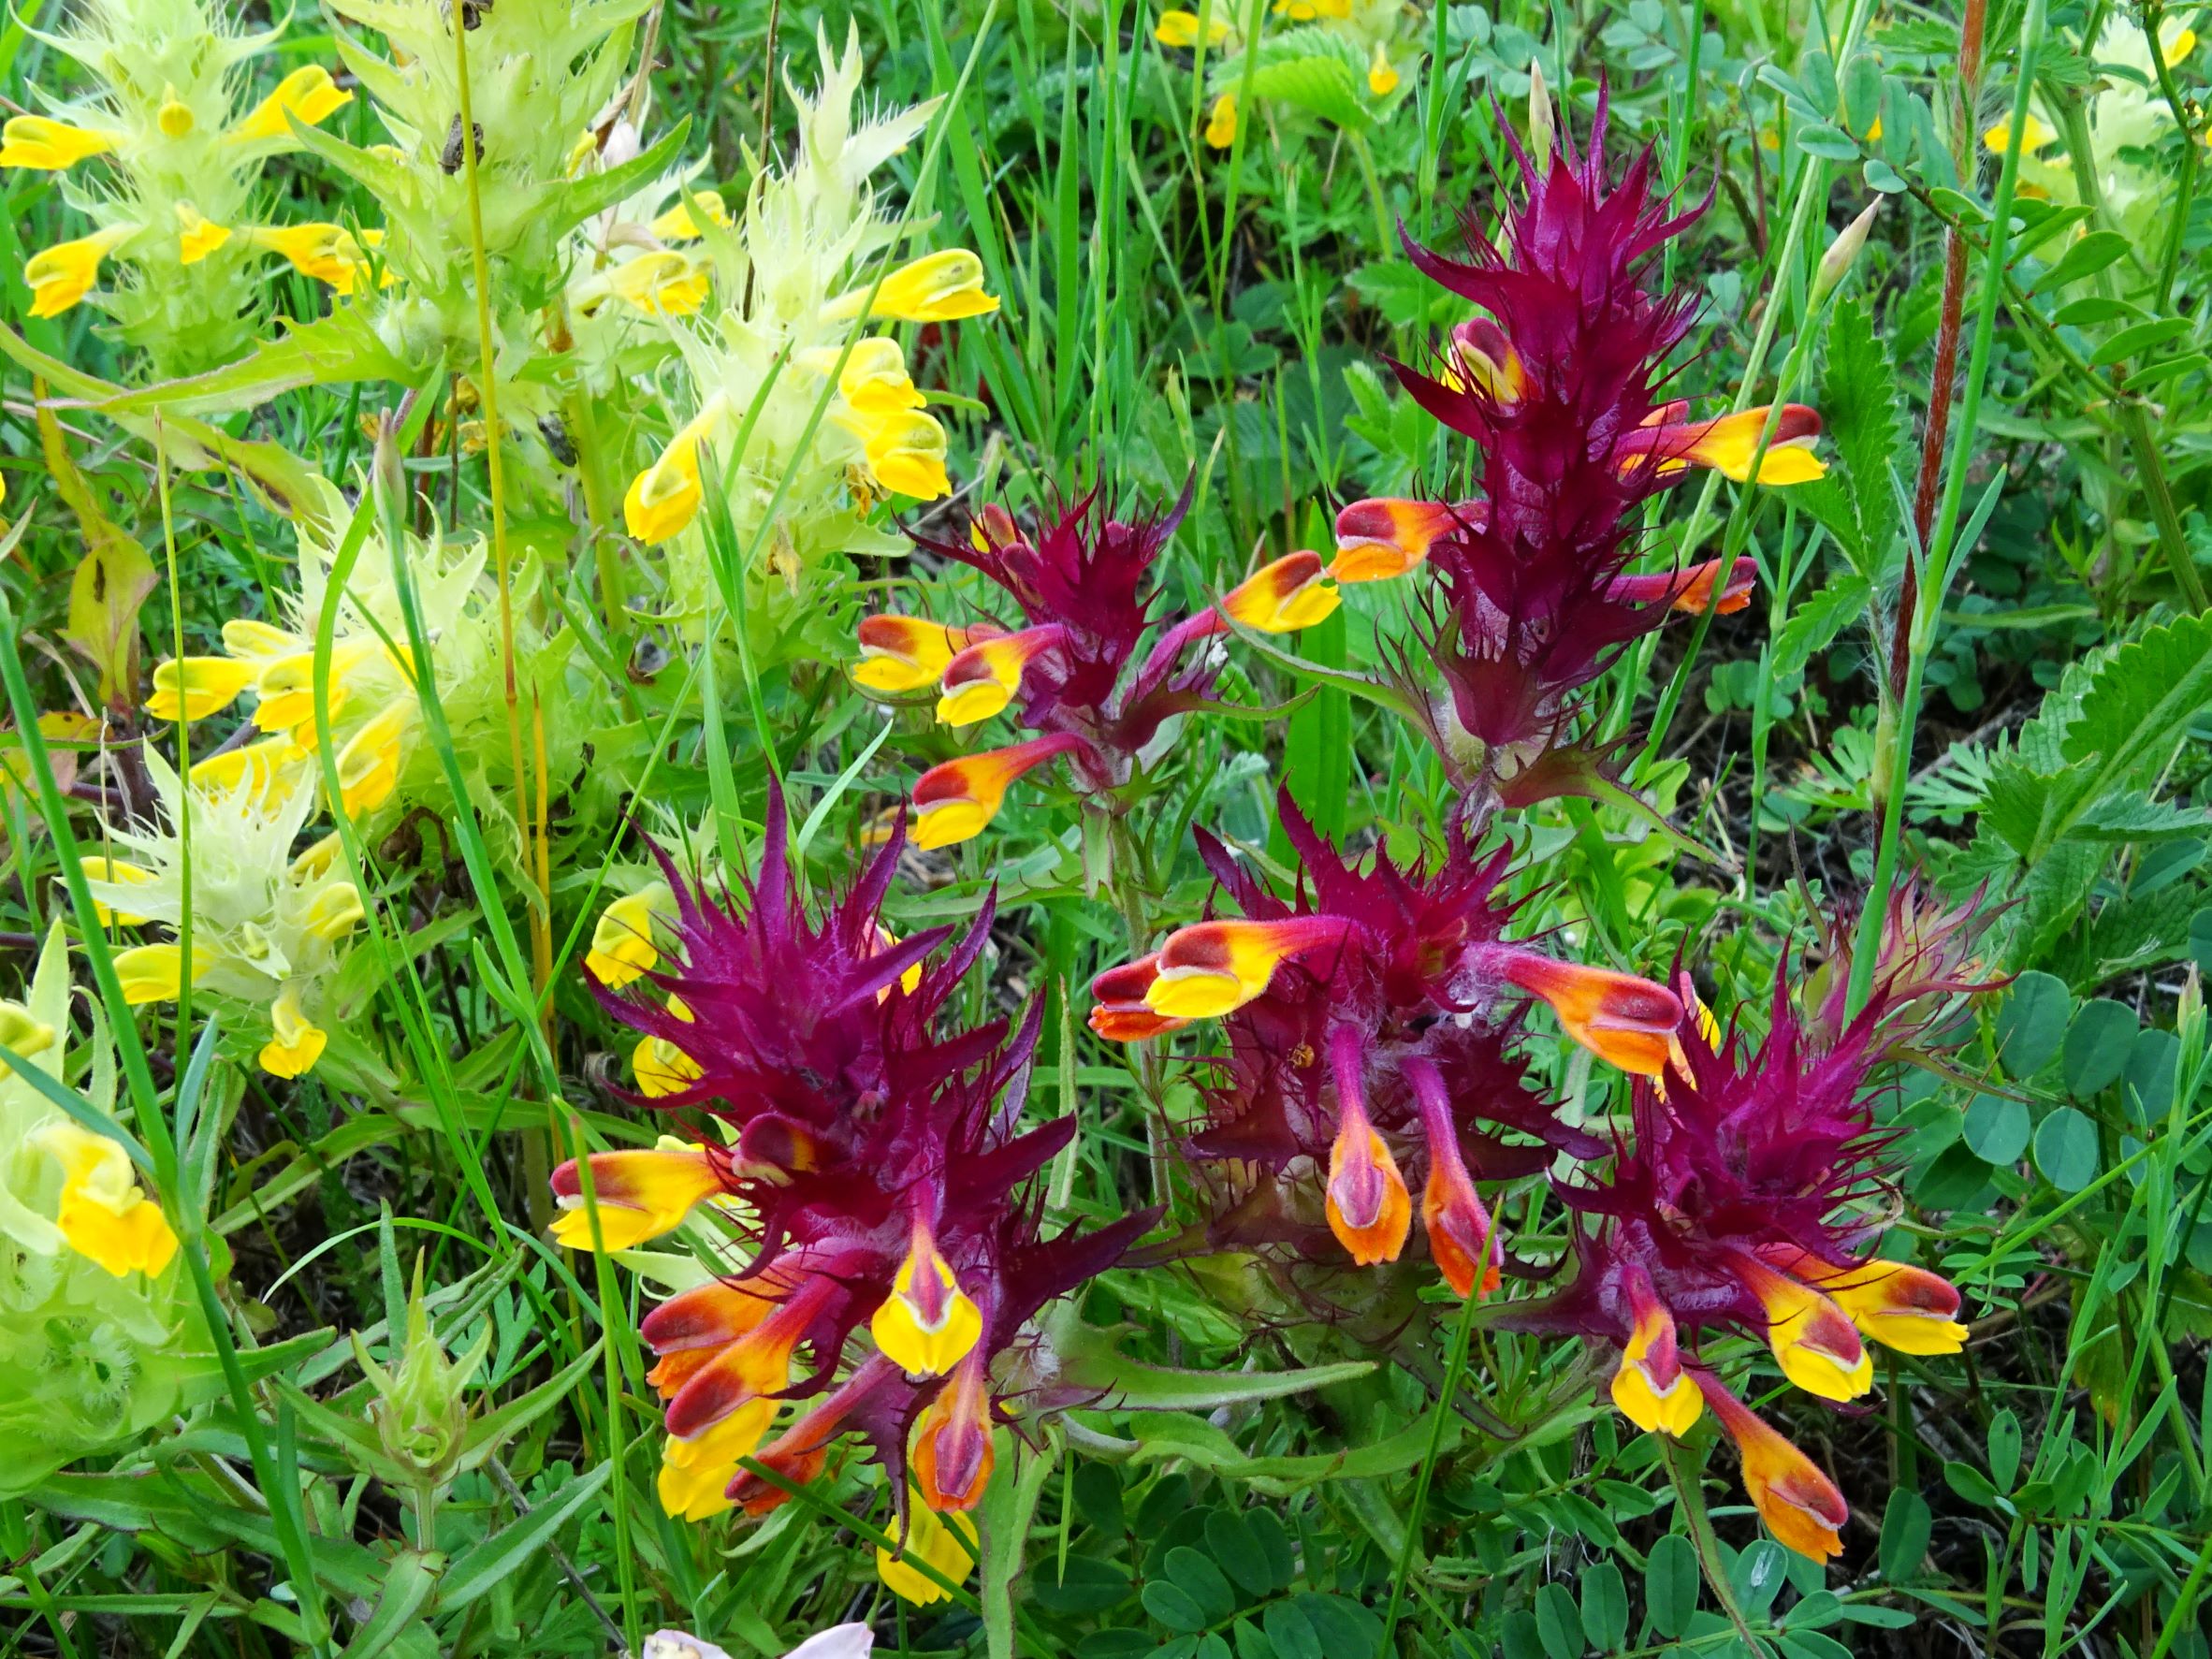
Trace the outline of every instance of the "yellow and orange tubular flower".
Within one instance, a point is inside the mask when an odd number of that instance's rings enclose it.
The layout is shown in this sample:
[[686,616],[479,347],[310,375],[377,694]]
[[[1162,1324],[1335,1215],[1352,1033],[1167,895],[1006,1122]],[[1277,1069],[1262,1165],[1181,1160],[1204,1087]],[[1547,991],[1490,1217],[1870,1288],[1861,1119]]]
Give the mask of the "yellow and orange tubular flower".
[[1094,979],[1091,988],[1095,1000],[1086,1022],[1098,1036],[1109,1041],[1136,1041],[1149,1040],[1183,1027],[1189,1021],[1158,1013],[1150,1008],[1145,999],[1159,972],[1157,952],[1105,970]]
[[973,1509],[983,1494],[994,1467],[987,1349],[978,1345],[958,1364],[948,1385],[938,1394],[918,1424],[911,1458],[915,1477],[928,1507],[939,1511]]
[[1491,1216],[1477,1193],[1463,1157],[1442,1077],[1431,1060],[1417,1055],[1404,1062],[1402,1071],[1413,1089],[1422,1124],[1429,1164],[1421,1215],[1433,1259],[1462,1300],[1497,1289],[1504,1253]]
[[[589,1155],[592,1203],[587,1206],[576,1160],[571,1159],[554,1171],[550,1180],[560,1209],[552,1225],[552,1238],[566,1248],[622,1250],[676,1229],[699,1202],[723,1190],[720,1174],[706,1147],[663,1137],[659,1147]],[[596,1243],[592,1224],[595,1212],[598,1230]]]
[[1337,609],[1342,600],[1336,589],[1326,580],[1320,556],[1309,550],[1299,550],[1265,565],[1224,596],[1219,608],[1241,626],[1270,634],[1295,632],[1319,623]]
[[1841,1552],[1840,1528],[1848,1521],[1848,1506],[1835,1485],[1798,1448],[1759,1418],[1706,1371],[1692,1374],[1700,1390],[1738,1447],[1744,1484],[1763,1521],[1779,1542],[1812,1560],[1824,1563]]
[[1394,1261],[1402,1251],[1411,1226],[1411,1201],[1405,1183],[1389,1148],[1368,1116],[1361,1086],[1361,1052],[1357,1031],[1341,1026],[1331,1041],[1331,1057],[1335,1079],[1339,1127],[1331,1153],[1325,1208],[1331,1230],[1360,1267]]
[[1623,441],[1619,450],[1624,469],[1637,466],[1649,455],[1662,474],[1693,466],[1712,468],[1737,483],[1786,486],[1809,482],[1825,475],[1826,464],[1812,452],[1822,429],[1819,415],[1808,406],[1790,404],[1781,407],[1773,434],[1753,477],[1753,461],[1773,409],[1764,405],[1706,421],[1683,421],[1686,406],[1674,402],[1653,413],[1642,429]]
[[1505,978],[1548,1002],[1571,1039],[1623,1070],[1655,1077],[1662,1073],[1669,1057],[1669,1043],[1684,1011],[1675,995],[1653,982],[1622,972],[1559,962],[1535,952],[1514,951],[1506,957]]
[[1632,1327],[1610,1388],[1612,1399],[1622,1413],[1643,1431],[1682,1436],[1703,1413],[1703,1395],[1680,1361],[1677,1328],[1671,1313],[1654,1293],[1648,1274],[1637,1267],[1625,1275],[1625,1296]]
[[1070,734],[1056,734],[944,763],[924,772],[917,781],[912,798],[914,817],[911,837],[916,848],[930,850],[963,842],[981,833],[1002,808],[1006,789],[1026,773],[1081,744],[1082,740]]
[[938,684],[957,653],[997,632],[995,625],[984,623],[957,629],[927,619],[885,613],[862,619],[856,632],[862,661],[851,670],[852,680],[866,690],[881,694],[898,694]]
[[1145,1006],[1157,1014],[1184,1021],[1222,1017],[1262,995],[1280,963],[1304,951],[1341,943],[1349,924],[1333,916],[1301,915],[1273,920],[1226,919],[1195,924],[1170,934],[1156,956],[1156,977],[1144,996]]
[[1717,560],[1705,561],[1680,572],[1618,575],[1607,589],[1608,598],[1637,604],[1664,603],[1676,612],[1697,616],[1710,608],[1720,615],[1732,615],[1747,608],[1756,586],[1756,563],[1747,557],[1736,560],[1715,605],[1712,588],[1724,561]]
[[1878,1259],[1841,1268],[1791,1248],[1762,1252],[1768,1263],[1796,1279],[1816,1287],[1845,1313],[1862,1335],[1899,1352],[1923,1357],[1960,1352],[1970,1333],[1958,1317],[1962,1301],[1957,1288],[1940,1275],[1914,1265]]
[[942,672],[936,718],[941,723],[957,728],[980,722],[1002,711],[1011,703],[1029,664],[1062,643],[1066,632],[1059,624],[1047,624],[982,639],[954,653]]
[[1350,503],[1339,511],[1335,522],[1336,556],[1328,573],[1337,583],[1347,584],[1387,579],[1404,575],[1424,561],[1434,541],[1451,531],[1458,520],[1448,503],[1390,498],[1370,498]]
[[909,1252],[897,1271],[892,1290],[871,1317],[870,1330],[880,1351],[912,1376],[935,1376],[946,1375],[977,1346],[984,1329],[982,1312],[959,1286],[953,1268],[937,1249],[927,1220],[916,1213]]
[[[727,1301],[685,1311],[706,1321],[719,1317],[743,1327],[735,1339],[712,1349],[670,1393],[666,1419],[669,1432],[658,1488],[663,1509],[672,1516],[699,1521],[732,1506],[726,1492],[741,1459],[751,1455],[764,1438],[779,1406],[777,1395],[789,1387],[793,1353],[836,1286],[823,1276],[807,1278],[762,1315]],[[658,1350],[665,1339],[658,1326],[644,1332]],[[677,1298],[652,1316],[656,1320]]]
[[1733,1264],[1737,1276],[1759,1302],[1768,1321],[1768,1341],[1779,1365],[1793,1384],[1831,1401],[1846,1402],[1866,1393],[1872,1386],[1872,1361],[1850,1317],[1830,1298],[1750,1255],[1739,1252]]

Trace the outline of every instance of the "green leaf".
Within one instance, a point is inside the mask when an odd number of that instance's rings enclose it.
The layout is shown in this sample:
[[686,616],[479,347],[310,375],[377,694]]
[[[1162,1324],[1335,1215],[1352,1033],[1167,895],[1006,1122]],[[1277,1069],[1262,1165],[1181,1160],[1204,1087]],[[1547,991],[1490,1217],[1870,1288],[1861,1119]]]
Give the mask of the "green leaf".
[[2085,1002],[2074,1017],[2065,1035],[2061,1070],[2069,1092],[2080,1099],[2091,1099],[2118,1078],[2124,1070],[2140,1025],[2133,1008],[2106,997]]
[[1652,1632],[1671,1641],[1684,1636],[1697,1608],[1701,1580],[1695,1552],[1688,1537],[1673,1532],[1656,1540],[1647,1560],[1645,1589],[1648,1616]]
[[1777,680],[1805,671],[1815,654],[1825,649],[1848,623],[1865,617],[1873,589],[1867,576],[1854,572],[1840,574],[1793,609],[1774,642],[1772,667]]
[[2092,354],[2091,364],[2097,367],[2108,367],[2156,348],[2185,334],[2190,326],[2187,320],[2179,317],[2161,317],[2146,320],[2122,329],[2103,342]]
[[1885,560],[1899,523],[1895,467],[1904,441],[1895,390],[1897,375],[1885,341],[1877,331],[1864,297],[1854,292],[1836,303],[1827,331],[1827,357],[1823,384],[1822,417],[1845,468],[1845,481],[1870,575]]
[[2010,1077],[2030,1077],[2060,1051],[2071,1020],[2074,999],[2064,982],[2045,971],[2030,970],[2016,977],[1997,1022],[1999,1054]]
[[1992,1418],[1987,1437],[1990,1476],[1999,1490],[2008,1492],[2013,1489],[2017,1476],[2022,1448],[2022,1432],[2018,1417],[2009,1408],[2002,1408]]
[[1878,1549],[1878,1560],[1883,1579],[1893,1584],[1919,1576],[1932,1533],[1932,1513],[1926,1500],[1916,1492],[1900,1489],[1891,1492],[1885,1510]]
[[473,1469],[500,1449],[521,1430],[564,1399],[596,1363],[602,1339],[597,1339],[551,1378],[473,1422],[465,1435],[456,1470]]
[[368,1618],[361,1623],[341,1659],[372,1659],[387,1651],[413,1625],[437,1585],[437,1569],[444,1564],[443,1556],[402,1548],[394,1557],[387,1567],[385,1583]]
[[2116,231],[2101,230],[2087,233],[2069,247],[2059,258],[2049,266],[2035,284],[2036,292],[2047,292],[2085,279],[2106,268],[2125,255],[2129,246],[2128,239]]
[[1365,61],[1360,50],[1349,41],[1320,27],[1292,28],[1266,37],[1258,49],[1259,60],[1247,75],[1244,54],[1225,58],[1209,75],[1209,86],[1215,94],[1248,88],[1253,98],[1286,103],[1357,134],[1371,130],[1375,121],[1363,97]]
[[1374,1361],[1358,1361],[1279,1373],[1229,1373],[1161,1367],[1128,1359],[1118,1352],[1118,1335],[1085,1325],[1065,1302],[1051,1316],[1053,1345],[1061,1361],[1060,1380],[1072,1389],[1097,1391],[1101,1410],[1212,1411],[1226,1405],[1300,1393],[1368,1375],[1376,1368]]
[[1081,1555],[1070,1555],[1057,1579],[1049,1577],[1050,1563],[1042,1564],[1029,1581],[1028,1594],[1041,1606],[1052,1611],[1075,1614],[1102,1612],[1124,1602],[1131,1594],[1132,1582],[1128,1570],[1117,1564]]
[[1964,1140],[1972,1152],[1986,1163],[2001,1167],[2016,1164],[2029,1144],[2032,1128],[2030,1111],[2024,1102],[1998,1095],[1984,1093],[1976,1096],[1967,1111],[1964,1126]]
[[320,319],[295,326],[282,337],[235,363],[195,376],[161,383],[112,398],[101,407],[108,414],[216,415],[257,407],[286,392],[307,387],[384,380],[413,386],[427,379],[430,366],[405,362],[385,344],[365,306],[348,304]]
[[556,1495],[455,1557],[444,1581],[439,1603],[442,1611],[462,1608],[510,1577],[554,1538],[559,1530],[602,1490],[617,1465],[608,1460],[568,1484]]
[[1146,1583],[1141,1594],[1141,1601],[1148,1612],[1159,1623],[1171,1630],[1192,1633],[1203,1630],[1209,1622],[1206,1613],[1188,1594],[1172,1583],[1161,1580]]
[[1168,1579],[1203,1610],[1206,1623],[1216,1623],[1231,1616],[1237,1606],[1237,1596],[1220,1568],[1198,1550],[1185,1546],[1168,1550],[1163,1565]]
[[1957,1495],[1968,1502],[1982,1507],[1994,1507],[1999,1500],[1999,1494],[1987,1477],[1972,1465],[1961,1462],[1952,1461],[1944,1463],[1943,1473],[1946,1483]]
[[1285,1600],[1270,1603],[1261,1613],[1262,1627],[1279,1659],[1328,1659],[1311,1623],[1294,1603]]
[[1227,1509],[1210,1510],[1204,1522],[1207,1550],[1224,1573],[1253,1598],[1264,1596],[1278,1587],[1269,1556],[1243,1517]]
[[1564,1585],[1548,1582],[1537,1591],[1535,1611],[1538,1633],[1544,1650],[1550,1659],[1579,1659],[1585,1650],[1585,1638],[1575,1596]]
[[1374,1659],[1380,1648],[1383,1632],[1382,1620],[1361,1605],[1339,1595],[1309,1593],[1296,1597],[1297,1605],[1330,1659]]
[[1622,1571],[1608,1559],[1585,1568],[1580,1579],[1580,1615],[1583,1631],[1592,1648],[1607,1652],[1619,1651],[1624,1646],[1629,1616],[1627,1594]]
[[2034,1162],[2050,1185],[2063,1192],[2076,1192],[2088,1186],[2098,1173],[2100,1156],[2096,1124],[2086,1114],[2073,1107],[2061,1107],[2053,1112],[2037,1129],[2034,1144]]
[[1798,128],[1795,136],[1796,143],[1801,151],[1819,159],[1841,163],[1855,162],[1860,153],[1857,142],[1846,132],[1831,124],[1816,124]]

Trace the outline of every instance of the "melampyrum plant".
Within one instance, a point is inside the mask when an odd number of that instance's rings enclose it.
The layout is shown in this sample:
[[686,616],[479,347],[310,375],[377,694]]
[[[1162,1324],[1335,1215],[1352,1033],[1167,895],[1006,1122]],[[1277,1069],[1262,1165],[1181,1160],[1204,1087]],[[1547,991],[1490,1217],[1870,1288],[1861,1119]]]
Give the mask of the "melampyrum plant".
[[92,83],[73,95],[59,86],[37,88],[46,111],[7,121],[0,167],[56,173],[68,214],[91,226],[33,254],[23,269],[35,317],[57,316],[84,302],[109,313],[122,340],[143,352],[155,376],[187,373],[229,362],[250,349],[267,312],[272,259],[280,257],[344,294],[352,288],[360,262],[321,256],[319,226],[268,222],[272,204],[262,175],[269,159],[299,149],[301,135],[352,100],[320,65],[296,68],[258,101],[251,101],[252,65],[278,44],[282,29],[242,34],[224,12],[199,0],[88,0],[65,28],[36,36],[82,67]]

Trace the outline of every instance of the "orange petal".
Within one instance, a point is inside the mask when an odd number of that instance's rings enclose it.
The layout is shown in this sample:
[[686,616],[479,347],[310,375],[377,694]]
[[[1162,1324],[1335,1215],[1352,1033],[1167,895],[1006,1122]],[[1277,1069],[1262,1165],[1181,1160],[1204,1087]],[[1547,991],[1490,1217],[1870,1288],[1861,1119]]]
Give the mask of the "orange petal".
[[913,843],[924,851],[955,844],[979,835],[1001,808],[1007,787],[1030,769],[1080,745],[1081,740],[1068,734],[1038,737],[1011,747],[960,758],[931,768],[918,779],[913,795],[914,818]]
[[[665,1141],[662,1147],[591,1155],[589,1158],[601,1246],[610,1250],[626,1248],[675,1229],[699,1201],[722,1190],[721,1179],[705,1147]],[[551,1228],[554,1240],[568,1248],[593,1249],[591,1211],[586,1207],[576,1160],[571,1159],[553,1171],[551,1184],[560,1210]]]
[[1338,583],[1358,583],[1404,575],[1425,559],[1434,541],[1453,529],[1458,520],[1448,503],[1391,498],[1371,498],[1350,503],[1340,511],[1335,520],[1336,558],[1329,573]]
[[1738,1278],[1757,1297],[1768,1319],[1768,1343],[1783,1372],[1797,1386],[1823,1398],[1844,1403],[1866,1393],[1872,1387],[1872,1362],[1851,1318],[1828,1297],[1748,1254],[1737,1254],[1733,1263]]
[[1669,1038],[1683,1016],[1681,1002],[1666,987],[1634,975],[1556,961],[1532,951],[1514,951],[1506,960],[1506,978],[1549,1003],[1570,1038],[1622,1070],[1643,1075],[1659,1076],[1667,1062]]
[[1301,549],[1262,567],[1223,597],[1221,609],[1242,626],[1271,634],[1293,632],[1319,623],[1339,607],[1340,595],[1324,578],[1321,558],[1312,551]]
[[949,1384],[938,1394],[919,1424],[911,1459],[917,1481],[926,1505],[935,1510],[971,1509],[982,1500],[995,1463],[988,1383],[988,1356],[980,1345],[962,1361]]
[[1065,631],[1055,623],[989,637],[962,648],[949,660],[940,676],[941,694],[935,710],[939,722],[958,727],[979,722],[1002,711],[1016,694],[1027,664],[1062,641]]
[[1848,1521],[1848,1506],[1832,1481],[1801,1450],[1740,1403],[1709,1373],[1693,1373],[1699,1389],[1739,1448],[1745,1487],[1759,1513],[1779,1542],[1800,1554],[1824,1563],[1841,1552],[1840,1528]]
[[1095,1000],[1086,1022],[1095,1033],[1109,1041],[1135,1041],[1148,1040],[1185,1026],[1188,1021],[1157,1013],[1146,1005],[1145,997],[1158,976],[1158,955],[1157,952],[1108,969],[1094,978],[1091,988]]
[[1303,915],[1266,921],[1238,919],[1206,922],[1181,928],[1167,938],[1157,956],[1157,976],[1145,995],[1145,1005],[1156,1013],[1181,1020],[1216,1018],[1263,995],[1279,963],[1306,949],[1341,942],[1349,924],[1338,917]]

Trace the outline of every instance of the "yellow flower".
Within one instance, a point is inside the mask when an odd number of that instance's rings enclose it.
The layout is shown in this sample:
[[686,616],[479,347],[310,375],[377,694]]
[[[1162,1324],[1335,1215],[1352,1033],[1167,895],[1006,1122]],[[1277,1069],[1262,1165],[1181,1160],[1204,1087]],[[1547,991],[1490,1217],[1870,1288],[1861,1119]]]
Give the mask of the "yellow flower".
[[720,426],[725,405],[720,393],[709,399],[697,416],[673,436],[662,455],[633,480],[624,498],[625,523],[631,534],[649,546],[673,538],[689,524],[697,512],[703,496],[698,450]]
[[337,88],[327,71],[319,65],[309,65],[291,72],[227,136],[229,141],[241,143],[287,138],[292,131],[286,120],[287,111],[304,125],[315,125],[338,109],[352,101],[352,93]]
[[157,125],[165,136],[173,139],[188,136],[196,126],[196,118],[191,107],[179,99],[172,86],[165,88],[165,96],[156,117]]
[[870,1330],[879,1349],[909,1375],[924,1377],[947,1375],[981,1339],[983,1325],[979,1308],[959,1286],[953,1268],[937,1249],[928,1226],[917,1215],[913,1227],[910,1250],[895,1274],[893,1288],[871,1317]]
[[604,274],[606,292],[649,315],[689,315],[697,312],[706,298],[710,284],[708,269],[679,254],[663,250],[643,254],[638,257],[615,266]]
[[196,720],[227,707],[256,677],[253,665],[224,657],[188,657],[161,662],[153,671],[154,692],[145,703],[145,711],[153,719],[171,721],[179,720]]
[[[1155,39],[1170,48],[1187,49],[1195,47],[1200,37],[1200,19],[1188,10],[1171,9],[1161,13],[1155,30]],[[1209,46],[1219,46],[1230,33],[1230,23],[1217,11],[1208,22],[1204,36]]]
[[180,263],[189,266],[198,262],[229,240],[233,232],[227,227],[206,218],[188,203],[178,203],[176,211],[180,226]]
[[1367,80],[1372,95],[1377,97],[1388,96],[1400,84],[1400,76],[1390,61],[1382,42],[1376,42],[1368,70]]
[[415,706],[412,697],[391,701],[350,739],[336,759],[343,808],[350,816],[374,811],[391,797],[399,779],[401,742]]
[[[157,880],[154,872],[134,865],[104,857],[94,856],[80,859],[80,869],[87,880],[124,885],[145,885]],[[109,907],[96,899],[93,902],[97,918],[104,926],[119,923],[124,925],[138,925],[146,923],[147,917],[127,912],[110,910]]]
[[924,501],[938,499],[950,493],[951,486],[945,465],[946,439],[943,429],[931,415],[906,409],[883,415],[859,428],[870,473],[885,490]]
[[318,893],[308,908],[305,924],[310,932],[330,942],[337,942],[352,931],[365,917],[365,908],[357,888],[350,881],[335,882]]
[[111,151],[117,141],[117,135],[102,130],[80,127],[43,116],[22,115],[8,119],[0,140],[0,167],[53,170],[65,169],[80,160]]
[[281,1079],[294,1079],[313,1070],[327,1046],[327,1034],[307,1018],[299,1003],[297,987],[286,982],[270,1007],[273,1036],[261,1049],[257,1059],[263,1070]]
[[[853,343],[839,377],[839,389],[850,408],[863,415],[883,415],[923,407],[925,400],[908,374],[899,342],[885,337],[869,337]],[[818,365],[825,371],[834,364],[838,354],[834,348],[819,348]]]
[[1234,93],[1224,92],[1216,98],[1210,110],[1203,135],[1208,146],[1216,149],[1227,149],[1234,142],[1238,128],[1238,106]]
[[63,1166],[64,1182],[56,1225],[71,1247],[119,1279],[137,1270],[154,1276],[165,1269],[177,1252],[177,1239],[165,1215],[136,1183],[128,1155],[117,1142],[66,1121],[50,1124],[33,1134],[30,1141]]
[[253,780],[266,808],[281,779],[306,753],[287,737],[277,736],[213,754],[193,765],[188,776],[193,786],[211,790],[236,790],[249,779]]
[[[2023,127],[2021,151],[2023,154],[2033,154],[2048,145],[2057,136],[2056,131],[2030,111],[2026,115]],[[2010,125],[2008,122],[1990,126],[1983,135],[1984,143],[1988,150],[2001,155],[2010,146]]]
[[[653,219],[648,228],[654,237],[664,243],[693,240],[703,234],[691,211],[691,203],[680,201]],[[701,209],[708,222],[720,228],[727,228],[733,221],[719,193],[711,190],[692,192],[692,198]]]
[[2193,29],[2183,27],[2163,42],[2161,48],[2161,57],[2166,66],[2173,68],[2192,53],[2198,41]]
[[[342,296],[351,295],[368,265],[359,242],[342,226],[320,221],[293,226],[255,227],[247,233],[255,244],[279,254],[302,273],[327,284]],[[386,282],[393,280],[387,271]]]
[[137,232],[138,226],[116,226],[76,240],[53,245],[31,256],[22,272],[35,298],[30,315],[48,318],[65,313],[80,302],[97,282],[100,266],[109,254]]
[[319,879],[334,867],[342,851],[342,837],[336,832],[332,832],[313,844],[294,859],[290,866],[291,873],[304,881]]
[[657,881],[608,903],[596,924],[585,967],[604,985],[612,990],[633,982],[658,964],[659,956],[652,931],[654,919],[673,913],[674,896],[666,882]]
[[680,1093],[705,1073],[700,1064],[665,1038],[648,1037],[642,1039],[633,1053],[633,1069],[638,1093],[650,1100]]
[[[19,1055],[29,1057],[44,1052],[52,1046],[55,1035],[52,1026],[37,1018],[24,1004],[0,998],[0,1045]],[[0,1059],[0,1075],[12,1069],[5,1059]]]
[[910,1501],[905,1521],[895,1521],[888,1534],[901,1547],[897,1553],[878,1547],[877,1561],[880,1579],[905,1602],[922,1607],[946,1598],[947,1592],[911,1564],[918,1560],[953,1583],[963,1583],[972,1569],[978,1553],[978,1534],[974,1521],[965,1512],[950,1511],[941,1516],[921,1503]]
[[[113,965],[126,1003],[134,1006],[177,999],[181,992],[182,978],[182,955],[181,947],[173,942],[135,947],[116,954]],[[196,944],[193,954],[193,979],[196,983],[214,966],[212,957]]]
[[977,255],[966,249],[945,249],[924,255],[886,276],[876,290],[873,305],[868,305],[868,286],[865,284],[826,304],[822,314],[832,321],[856,317],[866,306],[870,318],[920,322],[951,321],[997,312],[1000,301],[982,291],[982,266]]

